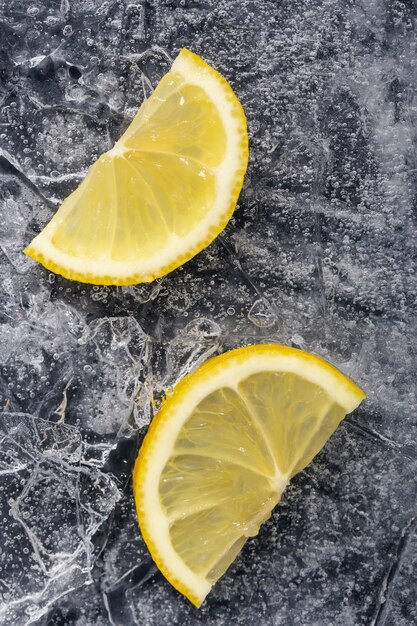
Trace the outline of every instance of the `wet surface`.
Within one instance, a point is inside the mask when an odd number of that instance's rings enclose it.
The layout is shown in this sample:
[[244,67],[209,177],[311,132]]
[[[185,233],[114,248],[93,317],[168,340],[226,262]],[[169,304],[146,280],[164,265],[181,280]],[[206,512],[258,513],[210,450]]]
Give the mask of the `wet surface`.
[[[415,341],[416,334],[417,48],[415,4],[404,0],[180,1],[131,2],[0,2],[0,395],[1,479],[0,622],[7,625],[193,625],[407,626],[417,623],[416,530],[417,411]],[[206,358],[230,348],[259,341],[275,341],[310,350],[330,360],[363,387],[369,397],[356,413],[348,417],[308,469],[295,478],[272,517],[247,546],[198,612],[172,589],[153,566],[137,529],[129,478],[138,445],[165,390]],[[119,137],[140,104],[184,45],[202,56],[228,78],[247,112],[251,152],[249,169],[236,213],[223,234],[207,249],[183,267],[153,284],[122,288],[81,285],[51,274],[22,254],[24,248],[83,177],[89,165]]]

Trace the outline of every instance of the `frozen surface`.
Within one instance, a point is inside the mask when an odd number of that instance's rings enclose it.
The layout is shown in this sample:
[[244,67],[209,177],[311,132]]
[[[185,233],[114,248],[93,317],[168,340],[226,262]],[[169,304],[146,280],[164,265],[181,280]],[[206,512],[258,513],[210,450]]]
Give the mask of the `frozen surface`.
[[[417,623],[416,447],[417,427],[416,351],[417,64],[416,3],[404,0],[256,0],[54,1],[33,2],[0,0],[0,433],[2,543],[0,547],[0,623],[15,626],[203,625],[322,626],[408,626]],[[139,441],[165,390],[207,357],[229,348],[258,341],[278,341],[316,352],[349,373],[367,391],[368,401],[342,425],[310,468],[295,479],[277,510],[197,612],[156,573],[137,529],[129,477]],[[252,156],[236,215],[224,232],[207,250],[169,276],[150,285],[117,288],[82,285],[54,276],[22,255],[21,250],[42,227],[100,153],[109,148],[183,45],[205,57],[229,79],[246,109]]]
[[2,544],[0,555],[0,586],[2,602],[0,609],[0,620],[5,626],[30,623],[45,612],[51,604],[72,589],[92,583],[91,571],[95,558],[92,537],[108,517],[119,499],[120,493],[112,477],[99,471],[85,463],[82,439],[78,430],[61,422],[55,423],[18,412],[10,413],[0,413],[0,453]]

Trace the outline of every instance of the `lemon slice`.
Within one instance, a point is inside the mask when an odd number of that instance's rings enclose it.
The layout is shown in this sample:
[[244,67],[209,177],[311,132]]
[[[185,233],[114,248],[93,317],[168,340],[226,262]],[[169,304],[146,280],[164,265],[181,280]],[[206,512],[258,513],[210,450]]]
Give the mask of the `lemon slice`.
[[110,151],[100,156],[90,169],[82,183],[63,203],[50,222],[25,250],[26,254],[43,264],[47,268],[68,278],[88,283],[124,285],[151,281],[166,274],[187,261],[211,243],[224,228],[233,213],[242,185],[248,159],[248,141],[246,121],[242,107],[226,80],[198,56],[184,48],[148,100],[143,103],[128,129]]
[[151,424],[137,459],[133,477],[134,493],[140,528],[153,559],[170,583],[198,607],[215,583],[233,561],[248,538],[257,534],[261,523],[269,517],[290,479],[313,459],[345,416],[359,405],[366,396],[352,381],[328,363],[313,355],[299,350],[274,344],[245,347],[211,359],[177,385]]

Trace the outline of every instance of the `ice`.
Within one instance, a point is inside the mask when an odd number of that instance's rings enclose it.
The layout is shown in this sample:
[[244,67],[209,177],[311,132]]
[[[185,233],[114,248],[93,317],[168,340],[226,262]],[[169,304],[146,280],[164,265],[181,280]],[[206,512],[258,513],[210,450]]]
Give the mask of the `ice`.
[[[415,485],[417,392],[415,380],[416,292],[416,8],[412,2],[365,0],[291,0],[255,2],[233,0],[168,2],[71,0],[17,3],[0,2],[0,374],[2,519],[6,519],[0,557],[2,623],[81,626],[119,624],[248,625],[253,623],[322,626],[406,626],[415,622]],[[272,518],[247,547],[198,613],[156,573],[139,533],[129,481],[137,449],[160,402],[179,379],[213,354],[260,341],[292,345],[324,356],[356,380],[367,392],[367,402],[342,426],[314,464],[294,481]],[[231,82],[246,111],[250,137],[250,164],[237,210],[223,234],[185,266],[151,284],[126,287],[99,287],[70,282],[43,269],[20,253],[84,176],[95,158],[114,143],[183,45],[209,60]]]
[[[89,325],[84,335],[78,339],[78,345],[86,351],[77,348],[77,366],[82,372],[74,384],[77,389],[77,398],[73,408],[73,416],[80,421],[87,419],[86,427],[99,434],[114,433],[125,424],[131,415],[136,422],[139,420],[138,409],[138,400],[143,361],[146,357],[147,342],[144,333],[136,321],[130,317],[98,319]],[[146,405],[147,395],[143,393],[142,403]],[[83,367],[78,359],[81,352]]]
[[378,617],[380,621],[385,620],[386,624],[395,623],[399,626],[406,626],[413,623],[417,620],[417,594],[415,581],[417,546],[416,520],[414,519],[408,525],[404,527],[402,534],[402,539],[398,544],[396,555],[394,562],[386,577],[386,583],[383,587],[381,601],[381,608]]
[[4,625],[29,624],[46,612],[49,605],[72,589],[92,582],[91,571],[95,559],[93,537],[113,509],[120,496],[116,483],[110,476],[83,464],[83,446],[79,431],[74,427],[61,423],[53,423],[22,413],[1,413],[0,418],[0,433],[1,441],[0,472],[2,479],[0,503],[4,538],[0,555],[0,580],[1,590],[0,621]]
[[207,318],[198,318],[177,331],[169,342],[164,341],[157,338],[152,341],[152,380],[154,392],[161,391],[162,393],[170,389],[184,376],[219,350],[221,330],[218,324]]
[[133,500],[131,497],[124,501],[118,512],[117,524],[110,535],[103,566],[103,582],[102,586],[103,600],[107,610],[110,622],[114,626],[132,626],[136,624],[137,604],[136,593],[156,577],[158,578],[157,569],[150,558],[145,545],[138,533],[132,534],[131,530],[137,523]]
[[276,317],[268,302],[263,299],[257,299],[253,304],[250,309],[248,313],[248,319],[256,326],[260,328],[266,328],[274,325],[276,321]]
[[147,396],[144,390],[140,391],[143,366],[147,348],[147,339],[137,322],[131,317],[100,318],[89,323],[72,307],[61,301],[51,301],[48,293],[40,292],[28,295],[27,311],[20,311],[20,319],[3,325],[2,332],[4,343],[0,350],[2,358],[2,376],[7,388],[2,404],[15,399],[21,409],[47,417],[53,412],[65,414],[70,422],[101,435],[115,433],[127,424],[128,419],[139,422],[138,405],[147,405]]

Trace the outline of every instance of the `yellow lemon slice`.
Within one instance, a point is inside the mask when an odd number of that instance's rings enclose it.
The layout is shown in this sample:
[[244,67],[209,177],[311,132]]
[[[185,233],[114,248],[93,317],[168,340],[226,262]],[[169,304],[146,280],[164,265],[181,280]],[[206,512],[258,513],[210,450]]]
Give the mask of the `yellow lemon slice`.
[[137,459],[133,477],[134,493],[140,528],[153,559],[167,579],[196,606],[200,606],[213,585],[233,561],[248,538],[257,534],[261,523],[268,519],[290,479],[313,459],[345,416],[359,405],[366,396],[348,377],[320,358],[300,350],[274,344],[245,347],[211,359],[177,385],[151,424]]
[[111,150],[101,156],[91,167],[82,183],[63,203],[50,222],[25,250],[26,254],[43,264],[47,268],[68,278],[88,283],[124,285],[151,281],[166,274],[187,261],[210,244],[225,227],[233,212],[242,186],[248,159],[248,141],[246,121],[242,107],[226,80],[198,56],[184,48],[148,100],[144,102],[127,130]]

